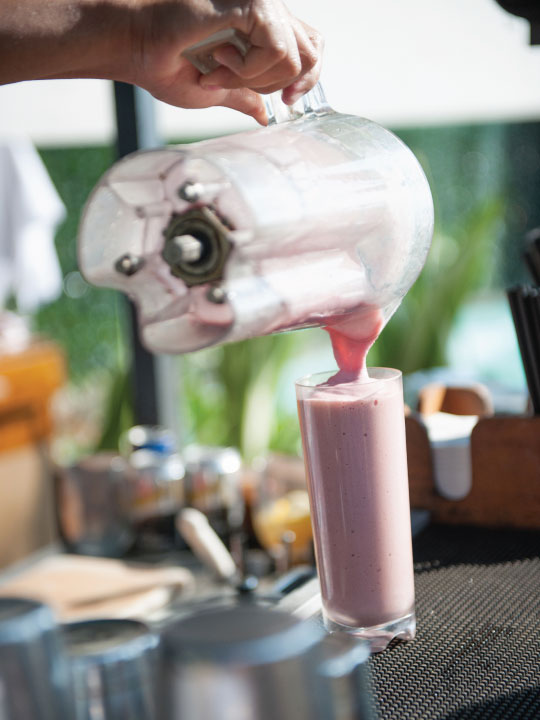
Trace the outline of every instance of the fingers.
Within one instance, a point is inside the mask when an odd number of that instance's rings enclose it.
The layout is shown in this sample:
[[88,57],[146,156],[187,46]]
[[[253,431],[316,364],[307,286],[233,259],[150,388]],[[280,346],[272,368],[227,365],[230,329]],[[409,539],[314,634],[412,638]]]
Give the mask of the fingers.
[[225,99],[221,100],[218,104],[224,107],[228,107],[253,117],[258,123],[264,126],[268,125],[268,119],[265,105],[261,95],[253,91],[246,89],[233,90],[228,93]]
[[284,101],[291,104],[316,84],[320,74],[323,43],[320,33],[287,14],[276,20],[255,25],[249,36],[251,47],[244,57],[231,45],[222,46],[214,51],[214,57],[222,66],[207,75],[201,77],[200,84],[202,88],[216,88],[233,89],[248,88],[260,93],[269,93],[284,89]]
[[[311,45],[315,51],[314,57],[308,58],[303,67],[306,71],[298,77],[293,83],[283,89],[282,99],[285,104],[292,105],[307,92],[312,89],[319,79],[321,71],[324,41],[321,35],[316,30],[304,25]],[[310,63],[314,60],[314,62],[310,68]]]
[[253,74],[253,65],[247,65],[247,60],[254,57],[257,65],[261,59],[269,60],[266,49],[252,47],[245,59],[241,57],[237,50],[230,46],[221,48],[213,54],[215,58],[222,66],[200,80],[202,87],[216,86],[231,89],[246,87],[260,91],[275,86],[279,89],[294,81],[302,73],[302,62],[297,48],[292,51],[284,51],[272,56],[277,61],[263,72]]
[[181,74],[177,74],[165,84],[151,86],[147,85],[147,89],[159,100],[179,107],[190,108],[207,108],[215,106],[221,106],[228,107],[253,117],[260,125],[268,125],[268,120],[265,103],[261,95],[247,88],[228,90],[217,88],[212,90],[201,88],[198,82],[199,74],[193,65],[188,63]]
[[294,29],[293,22],[297,22],[280,2],[252,2],[252,10],[250,20],[251,28],[247,38],[251,46],[244,58],[239,52],[226,52],[232,48],[225,47],[217,49],[214,54],[215,59],[241,78],[245,80],[253,80],[263,77],[269,73],[282,71],[293,77],[299,73],[301,69],[300,54]]

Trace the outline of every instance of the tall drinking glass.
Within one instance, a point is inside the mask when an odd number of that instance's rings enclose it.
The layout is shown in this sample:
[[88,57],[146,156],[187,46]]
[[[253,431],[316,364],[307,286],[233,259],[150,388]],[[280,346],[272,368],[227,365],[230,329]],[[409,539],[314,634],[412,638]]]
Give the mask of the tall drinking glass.
[[315,374],[297,381],[296,389],[310,502],[318,572],[320,579],[324,618],[328,629],[350,632],[368,639],[373,652],[383,650],[393,637],[412,639],[415,633],[414,586],[402,380],[401,371],[384,368],[369,368],[367,379],[343,383],[332,382],[332,372]]

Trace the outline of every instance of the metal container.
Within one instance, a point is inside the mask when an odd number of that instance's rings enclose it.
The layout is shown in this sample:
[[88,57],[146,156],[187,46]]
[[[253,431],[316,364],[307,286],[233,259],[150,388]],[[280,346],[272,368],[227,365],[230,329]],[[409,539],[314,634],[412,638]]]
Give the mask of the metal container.
[[368,720],[373,717],[367,668],[365,664],[370,654],[369,647],[365,642],[351,636],[343,637],[327,635],[319,647],[321,659],[318,669],[318,674],[320,678],[321,706],[324,710],[320,717],[333,720]]
[[100,453],[88,457],[69,467],[58,467],[56,471],[56,490],[57,510],[60,533],[69,550],[80,554],[113,557],[120,557],[134,544],[135,535],[132,525],[132,508],[135,483],[135,473],[129,466],[125,459],[113,453]]
[[60,533],[69,550],[81,554],[114,557],[121,557],[137,543],[145,548],[175,544],[174,517],[183,504],[184,465],[181,458],[175,451],[174,439],[171,433],[163,428],[135,426],[120,441],[126,457],[111,453],[99,453],[88,457],[69,467],[58,467],[56,471],[57,510]]
[[163,632],[163,666],[167,717],[176,720],[365,720],[370,717],[367,707],[363,677],[369,652],[365,644],[349,638],[340,646],[335,640],[330,648],[327,644],[329,638],[321,627],[309,621],[301,621],[290,615],[249,603],[243,603],[235,607],[210,608],[180,620]]
[[159,640],[144,624],[130,620],[94,620],[67,625],[64,629],[71,671],[75,704],[74,720],[156,720],[158,716],[158,684]]
[[186,493],[186,504],[199,510],[206,515],[211,525],[221,538],[228,542],[230,535],[242,527],[244,516],[244,499],[242,494],[240,473],[242,465],[241,454],[234,448],[191,445],[185,448],[182,454],[186,469],[185,485]]
[[46,606],[30,600],[6,597],[0,599],[0,720],[73,720],[68,665],[64,656],[60,629],[57,625],[50,609]]
[[184,465],[179,455],[175,453],[170,454],[162,451],[145,448],[140,448],[131,453],[129,457],[129,464],[134,471],[133,482],[132,517],[135,522],[167,516],[174,516],[183,505],[184,501]]
[[165,551],[177,546],[179,542],[175,528],[175,517],[184,504],[184,464],[176,449],[176,440],[174,434],[166,427],[138,425],[131,428],[123,435],[120,441],[121,451],[133,470],[132,505],[131,515],[137,538],[137,548],[144,551]]

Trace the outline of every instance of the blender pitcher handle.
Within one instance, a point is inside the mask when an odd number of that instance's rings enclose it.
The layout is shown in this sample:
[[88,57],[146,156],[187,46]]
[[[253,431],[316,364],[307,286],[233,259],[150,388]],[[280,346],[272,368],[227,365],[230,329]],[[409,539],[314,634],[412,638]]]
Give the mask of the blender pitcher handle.
[[330,107],[328,104],[321,84],[317,83],[314,87],[292,106],[286,105],[281,99],[281,91],[273,93],[264,97],[268,118],[268,124],[271,125],[297,119],[303,115],[316,114],[330,111]]
[[[251,47],[249,39],[237,30],[231,28],[214,34],[185,50],[182,54],[188,60],[203,74],[208,74],[217,68],[220,64],[213,58],[213,52],[219,47],[226,44],[233,45],[244,57]],[[287,106],[281,100],[281,92],[273,93],[264,97],[268,118],[268,124],[270,125],[296,119],[304,115],[326,112],[331,110],[327,102],[321,84],[317,83],[314,87],[292,106]]]

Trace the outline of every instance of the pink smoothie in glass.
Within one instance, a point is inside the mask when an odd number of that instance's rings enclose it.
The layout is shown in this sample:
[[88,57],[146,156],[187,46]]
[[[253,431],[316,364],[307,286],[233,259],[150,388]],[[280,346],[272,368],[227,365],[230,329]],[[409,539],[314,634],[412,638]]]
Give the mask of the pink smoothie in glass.
[[297,383],[298,406],[308,480],[317,562],[325,615],[328,620],[348,628],[369,628],[386,625],[411,615],[411,621],[385,637],[377,649],[382,649],[393,635],[414,636],[414,586],[402,385],[399,371],[373,368],[369,374],[365,367],[366,353],[382,327],[381,315],[376,310],[370,316],[364,314],[363,322],[329,329],[340,370],[336,375],[316,376],[306,383]]

